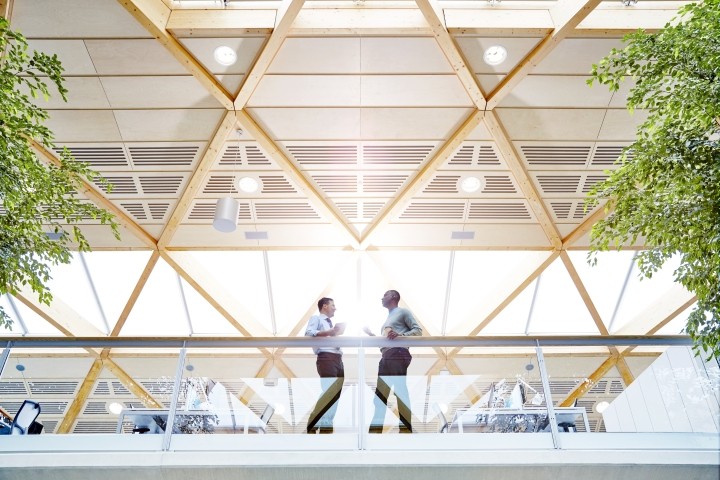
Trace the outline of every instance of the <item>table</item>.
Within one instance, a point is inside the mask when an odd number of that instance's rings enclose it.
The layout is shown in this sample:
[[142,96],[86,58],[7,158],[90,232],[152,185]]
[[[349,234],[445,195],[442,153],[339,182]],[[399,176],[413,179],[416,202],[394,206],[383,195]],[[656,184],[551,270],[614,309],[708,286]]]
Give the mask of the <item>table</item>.
[[[547,409],[543,408],[473,408],[469,409],[460,409],[456,410],[448,432],[464,433],[469,432],[500,432],[504,433],[519,432],[529,433],[542,431],[547,419]],[[568,422],[575,423],[577,416],[581,416],[585,427],[585,431],[590,431],[586,410],[582,407],[554,407],[557,422]]]
[[[208,410],[176,410],[173,428],[173,433],[196,434],[219,433],[265,433],[266,425],[262,419],[248,409],[248,412],[239,412]],[[119,416],[116,433],[122,433],[122,427],[125,422],[132,423],[136,429],[148,429],[141,432],[134,432],[153,434],[164,433],[170,409],[157,409],[143,408],[141,409],[123,409]]]

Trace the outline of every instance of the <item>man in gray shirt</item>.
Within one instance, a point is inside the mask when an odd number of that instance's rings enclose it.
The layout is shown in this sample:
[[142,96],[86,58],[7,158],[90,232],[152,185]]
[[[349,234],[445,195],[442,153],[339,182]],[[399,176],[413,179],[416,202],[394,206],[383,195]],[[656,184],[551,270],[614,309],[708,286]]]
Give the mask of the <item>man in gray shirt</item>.
[[[317,356],[316,367],[321,380],[322,393],[308,419],[307,432],[311,433],[317,426],[321,433],[333,433],[333,422],[344,381],[344,367],[342,359],[342,352],[339,347],[314,347],[314,352]],[[305,334],[307,336],[319,337],[334,336],[342,334],[344,330],[344,324],[340,323],[333,325],[331,318],[335,315],[336,308],[333,299],[324,297],[318,301],[319,313],[311,317],[308,323]]]
[[[410,400],[406,382],[407,371],[412,359],[408,347],[381,348],[382,356],[378,368],[378,378],[374,401],[375,411],[370,427],[370,433],[381,433],[383,428],[388,396],[393,388],[397,401],[401,425],[400,432],[412,433]],[[399,307],[400,295],[396,290],[388,290],[381,299],[383,307],[388,308],[388,316],[381,330],[383,335],[392,340],[401,336],[422,336],[422,329],[409,309]],[[370,335],[375,335],[366,328],[365,332]]]

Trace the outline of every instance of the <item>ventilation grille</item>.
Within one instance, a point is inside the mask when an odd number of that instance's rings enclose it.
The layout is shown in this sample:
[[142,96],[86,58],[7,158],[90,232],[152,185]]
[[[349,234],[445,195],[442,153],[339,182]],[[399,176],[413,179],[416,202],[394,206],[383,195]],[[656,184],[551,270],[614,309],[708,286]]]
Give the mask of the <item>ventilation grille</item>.
[[358,181],[356,176],[352,175],[317,175],[319,176],[312,176],[316,183],[327,193],[356,193],[358,189]]
[[399,218],[403,219],[462,219],[464,216],[464,203],[411,203]]
[[288,194],[297,193],[295,189],[285,177],[281,175],[274,175],[272,176],[260,176],[263,188],[262,189],[262,193],[267,194]]
[[19,381],[2,381],[0,384],[0,395],[4,396],[7,395],[29,395],[23,382]]
[[73,433],[116,433],[117,424],[116,422],[100,421],[95,421],[79,420],[73,429]]
[[485,175],[485,185],[482,193],[493,194],[513,194],[518,193],[511,178],[506,175]]
[[423,193],[440,194],[458,194],[457,184],[460,176],[456,175],[452,176],[448,175],[438,175],[427,185],[423,192]]
[[551,200],[549,204],[557,220],[566,220],[570,219],[575,220],[579,220],[583,219],[592,212],[592,209],[586,212],[585,209],[585,202],[581,200]]
[[109,414],[106,407],[106,402],[94,402],[90,401],[92,402],[88,402],[83,410],[83,414],[96,415],[105,415]]
[[[66,147],[76,160],[88,163],[94,169],[129,167],[129,164],[125,154],[124,149],[120,146],[115,147]],[[60,156],[63,150],[62,148],[55,148],[54,151]]]
[[125,386],[121,383],[117,381],[113,381],[112,383],[112,387],[114,394],[119,395],[129,395],[130,393]]
[[584,166],[588,159],[591,150],[591,146],[584,146],[580,145],[574,146],[563,146],[523,145],[521,150],[530,165],[573,165]]
[[33,395],[53,395],[57,394],[66,395],[73,395],[79,382],[69,381],[64,382],[60,381],[54,382],[32,382],[28,384]]
[[150,381],[140,382],[145,389],[152,395],[164,395],[171,396],[173,392],[174,386],[174,382],[168,381],[156,380],[158,381]]
[[566,176],[552,176],[538,175],[537,179],[540,186],[545,193],[575,193],[577,192],[581,177],[580,175]]
[[363,148],[363,164],[368,165],[419,165],[426,159],[430,152],[434,149],[434,145],[417,145],[413,146],[395,145],[365,145]]
[[[621,155],[625,147],[621,146],[601,146],[596,147],[594,154],[591,161],[591,165],[598,166],[609,166],[614,165],[619,156]],[[628,159],[632,159],[632,154],[628,151]]]
[[530,213],[524,203],[520,202],[494,203],[489,202],[487,203],[471,203],[469,208],[468,215],[468,219],[479,220],[528,220],[532,218]]
[[226,144],[220,158],[219,165],[232,167],[243,166],[268,166],[272,165],[270,161],[257,145],[232,143],[233,144]]
[[566,219],[569,217],[573,202],[550,202],[550,205],[556,218],[559,219]]
[[211,175],[203,191],[206,194],[224,194],[237,193],[234,183],[236,178],[232,175]]
[[295,219],[319,219],[320,217],[310,205],[306,203],[255,203],[255,209],[257,220],[272,220]]
[[68,403],[67,401],[41,401],[41,409],[43,415],[61,415],[64,413]]
[[134,165],[140,167],[191,166],[198,153],[199,147],[195,145],[185,145],[181,146],[129,146],[129,152]]
[[358,215],[359,205],[355,202],[339,202],[335,204],[337,207],[344,216],[350,219],[355,219],[359,218]]
[[588,193],[594,185],[607,179],[607,175],[588,175],[585,180],[582,190],[583,193]]
[[403,184],[407,178],[407,175],[365,175],[363,178],[363,192],[368,193],[377,193],[392,194],[396,193]]
[[484,166],[500,166],[501,163],[493,147],[489,145],[468,144],[464,144],[453,156],[448,163],[448,165],[457,166],[469,166],[473,165]]
[[155,220],[160,221],[164,219],[169,209],[169,203],[148,203],[147,205],[141,202],[121,202],[120,205],[133,217],[138,221]]
[[608,393],[613,394],[619,394],[623,392],[624,390],[623,384],[618,380],[613,380],[610,385]]
[[286,147],[300,165],[357,165],[358,146],[354,145],[328,146],[317,145],[299,146],[295,145]]
[[[213,220],[216,208],[216,202],[196,202],[188,215],[188,220]],[[240,202],[239,207],[238,220],[251,220],[250,205],[247,203]]]
[[140,194],[153,195],[176,195],[185,178],[185,174],[178,174],[176,175],[169,175],[105,176],[105,178],[112,186],[111,190],[104,186],[98,181],[94,182],[97,187],[110,196],[123,196]]
[[384,202],[365,202],[363,205],[363,213],[362,218],[367,220],[375,218],[379,213],[385,204]]

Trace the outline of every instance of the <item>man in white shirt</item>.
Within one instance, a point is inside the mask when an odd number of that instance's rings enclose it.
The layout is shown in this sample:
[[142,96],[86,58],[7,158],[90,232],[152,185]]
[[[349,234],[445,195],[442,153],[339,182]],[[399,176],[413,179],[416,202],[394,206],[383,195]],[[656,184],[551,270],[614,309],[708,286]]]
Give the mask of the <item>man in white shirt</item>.
[[[314,352],[317,356],[316,367],[321,380],[322,393],[308,419],[307,432],[311,433],[317,427],[320,433],[333,433],[333,422],[344,381],[344,367],[342,359],[342,352],[339,347],[313,347]],[[341,335],[344,330],[344,324],[340,323],[333,326],[332,319],[337,309],[332,298],[323,297],[318,302],[319,313],[311,317],[308,323],[305,334],[306,336],[321,337]]]

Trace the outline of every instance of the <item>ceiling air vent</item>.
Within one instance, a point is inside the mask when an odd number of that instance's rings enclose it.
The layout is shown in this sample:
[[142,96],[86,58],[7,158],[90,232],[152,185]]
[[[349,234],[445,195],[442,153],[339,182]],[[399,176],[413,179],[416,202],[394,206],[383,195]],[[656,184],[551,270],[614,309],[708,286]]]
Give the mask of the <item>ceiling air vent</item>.
[[553,146],[531,145],[523,145],[521,150],[530,165],[577,165],[582,166],[586,164],[592,147],[579,145],[575,146]]
[[353,175],[318,175],[311,178],[327,193],[357,193],[358,189],[357,181],[358,182],[357,176]]
[[269,194],[285,194],[298,193],[295,189],[285,177],[281,175],[261,175],[260,179],[262,183],[262,193]]
[[430,152],[434,149],[434,145],[363,145],[363,163],[366,165],[419,165],[426,159]]
[[538,175],[537,178],[538,182],[545,193],[576,193],[582,176],[578,175],[561,176],[551,175],[553,176]]
[[232,175],[211,175],[203,191],[204,194],[224,194],[237,193],[235,186],[235,177]]
[[60,415],[64,413],[67,406],[69,402],[63,401],[57,402],[43,401],[41,402],[42,414],[45,415],[51,415],[53,414]]
[[216,202],[208,203],[203,202],[199,202],[194,204],[188,216],[188,220],[211,220],[214,218],[214,214],[216,206]]
[[306,203],[255,203],[255,209],[256,215],[258,220],[270,220],[293,219],[319,219],[320,217],[310,205]]
[[411,203],[399,218],[403,219],[462,219],[464,215],[464,203],[460,202],[456,203]]
[[365,193],[374,193],[395,194],[403,184],[407,178],[407,175],[365,175],[363,178],[363,182],[362,191]]
[[270,160],[266,156],[259,147],[252,145],[246,145],[245,148],[247,159],[248,165],[253,166],[270,166],[271,164]]
[[423,193],[446,194],[458,194],[457,184],[460,177],[459,175],[437,175],[424,189]]
[[[120,145],[116,147],[67,147],[76,160],[88,163],[94,169],[100,169],[111,167],[116,168],[129,166],[124,150]],[[59,156],[62,152],[63,148],[55,148],[54,150]]]
[[350,219],[355,219],[359,218],[358,215],[358,210],[359,210],[357,202],[339,202],[335,204],[337,207],[344,216]]
[[183,180],[183,176],[140,176],[139,179],[140,183],[145,194],[176,194]]
[[121,201],[120,205],[137,220],[147,220],[147,216],[144,207],[143,203],[122,203]]
[[184,145],[182,146],[132,146],[128,149],[134,165],[140,167],[157,167],[180,166],[191,166],[200,148],[196,145]]
[[606,390],[608,384],[608,380],[600,380],[587,392],[590,394],[604,394]]
[[286,147],[300,165],[357,165],[358,146],[354,145],[308,145],[306,146],[297,145]]
[[27,392],[24,383],[20,381],[2,381],[0,384],[0,394],[4,396],[5,395],[27,395]]
[[499,166],[501,163],[494,148],[490,145],[485,145],[470,143],[465,143],[451,158],[447,165],[458,166],[468,166],[472,165],[485,166]]
[[121,383],[117,381],[113,381],[112,384],[114,394],[125,395],[130,393],[125,386]]
[[96,395],[109,395],[110,393],[108,382],[104,381],[98,381],[95,386],[93,394]]
[[570,213],[572,206],[572,202],[550,202],[551,207],[557,219],[567,219]]
[[517,191],[510,177],[506,175],[485,175],[484,178],[485,179],[483,193],[490,194],[515,194]]
[[97,181],[93,181],[104,193],[112,195],[120,195],[137,194],[138,192],[134,178],[130,176],[105,176],[105,178],[112,186],[112,191],[110,192],[107,187]]
[[575,209],[573,216],[574,219],[581,219],[585,217],[589,212],[585,212],[585,202],[578,202]]
[[362,217],[364,219],[372,219],[376,217],[385,204],[384,202],[364,202],[362,205],[362,212],[363,210]]
[[154,220],[163,220],[169,208],[169,203],[148,203],[148,208],[150,212],[151,218]]
[[591,161],[591,165],[596,166],[613,166],[625,147],[621,146],[597,146]]
[[587,175],[582,189],[582,193],[588,193],[594,185],[607,179],[609,177],[606,175]]
[[56,394],[69,395],[73,395],[78,384],[76,381],[34,381],[29,383],[31,394],[36,395],[52,395]]
[[73,429],[73,433],[116,433],[117,422],[111,421],[93,421],[79,420]]
[[485,219],[499,220],[504,219],[520,220],[531,219],[531,216],[525,204],[521,202],[509,202],[507,203],[471,203],[468,213],[468,218],[476,220]]
[[[95,402],[91,401],[86,404],[82,414],[95,415],[105,415],[109,414],[109,413],[106,407],[106,402]],[[43,414],[44,412],[44,403],[43,405]]]

